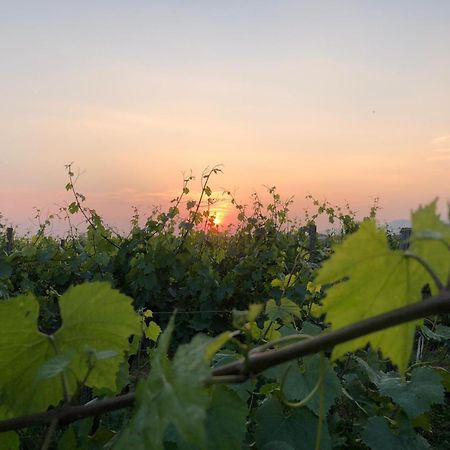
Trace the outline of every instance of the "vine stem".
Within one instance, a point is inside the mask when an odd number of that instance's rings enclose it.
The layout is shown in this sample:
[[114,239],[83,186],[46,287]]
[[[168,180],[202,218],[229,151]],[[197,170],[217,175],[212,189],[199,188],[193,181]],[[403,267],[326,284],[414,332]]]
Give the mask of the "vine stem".
[[[65,403],[69,403],[71,399],[70,392],[69,384],[66,373],[63,370],[61,373],[61,377],[63,392],[64,399]],[[60,354],[56,341],[53,335],[49,335],[48,337],[53,348],[56,356]]]
[[58,424],[58,418],[59,417],[55,416],[50,423],[50,424],[46,433],[46,434],[41,450],[48,450],[50,447],[52,439],[56,431]]
[[408,258],[415,260],[421,264],[429,274],[433,280],[439,291],[441,291],[445,290],[445,286],[444,285],[437,275],[428,263],[428,262],[419,256],[412,253],[406,252],[405,255]]
[[320,378],[319,407],[319,413],[317,429],[316,436],[316,443],[315,450],[320,450],[322,434],[323,427],[323,423],[325,419],[324,402],[324,379],[325,373],[324,375],[325,369],[324,354],[325,353],[321,352]]
[[215,166],[208,171],[204,172],[202,176],[201,193],[195,211],[191,217],[189,223],[189,227],[185,229],[183,233],[179,244],[175,252],[177,254],[179,253],[183,246],[191,229],[190,226],[194,226],[195,220],[200,208],[202,200],[205,194],[210,179],[213,173],[216,174],[222,170],[218,167],[220,166]]
[[[298,252],[294,261],[294,263],[292,268],[288,276],[284,278],[284,284],[281,296],[282,299],[285,295],[286,291],[290,284],[293,275],[295,270],[298,263],[298,260],[301,254],[302,253]],[[259,340],[259,342],[261,342],[265,339],[269,332],[276,322],[276,321],[271,320],[267,328],[266,329],[262,334]],[[252,350],[253,351],[257,351],[258,347]],[[286,280],[287,277],[287,282]]]
[[[288,361],[294,359],[327,350],[338,344],[378,331],[419,319],[430,315],[450,313],[450,290],[445,290],[434,297],[378,315],[319,336],[283,347],[279,349],[267,352],[250,353],[248,357],[247,368],[243,359],[212,369],[210,378],[206,382],[217,382],[224,381],[223,376],[238,375],[239,377],[227,378],[231,381],[244,381],[250,377],[266,369]],[[0,432],[13,430],[50,423],[57,417],[59,425],[65,425],[82,418],[101,414],[106,412],[129,407],[134,403],[136,393],[128,393],[117,397],[100,400],[77,406],[66,405],[44,412],[0,421]]]
[[280,388],[282,402],[287,406],[291,408],[298,408],[302,407],[307,403],[314,397],[316,393],[321,387],[323,382],[324,366],[324,354],[322,351],[320,354],[320,367],[319,378],[316,384],[306,397],[304,397],[300,402],[294,402],[288,401],[285,397],[283,392],[288,373],[292,366],[290,365],[283,375]]
[[[65,166],[68,171],[70,189],[74,196],[75,202],[79,210],[82,214],[87,222],[93,229],[97,231],[97,228],[94,223],[91,217],[87,215],[85,210],[81,204],[79,198],[79,194],[75,190],[75,186],[76,180],[73,180],[73,175],[71,167],[72,163]],[[120,249],[120,246],[118,245],[106,236],[101,233],[101,237],[117,249]],[[117,237],[122,238],[116,233],[115,233]],[[95,249],[95,238],[93,242]]]
[[280,338],[269,342],[263,345],[253,348],[249,353],[255,353],[262,352],[267,350],[272,349],[277,346],[283,345],[287,343],[291,343],[295,341],[298,341],[306,339],[312,339],[312,336],[305,334],[295,334],[286,336]]

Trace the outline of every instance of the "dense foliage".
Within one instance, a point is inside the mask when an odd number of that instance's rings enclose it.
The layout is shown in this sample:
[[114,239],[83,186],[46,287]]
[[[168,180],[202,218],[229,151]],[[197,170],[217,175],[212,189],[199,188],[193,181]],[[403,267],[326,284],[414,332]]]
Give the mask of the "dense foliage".
[[167,213],[158,210],[141,225],[136,213],[129,236],[120,236],[104,224],[100,216],[86,205],[85,197],[77,192],[70,165],[67,190],[72,192],[75,200],[61,211],[70,225],[76,215],[83,215],[88,230],[80,234],[73,226],[63,241],[47,235],[45,220],[36,236],[16,238],[11,249],[3,225],[0,240],[0,420],[36,412],[66,404],[84,404],[95,398],[106,398],[137,390],[134,408],[115,411],[62,426],[54,424],[0,434],[0,448],[117,449],[245,449],[272,450],[345,448],[402,449],[449,448],[450,434],[444,412],[450,383],[447,317],[432,317],[368,335],[338,346],[333,350],[277,365],[242,382],[211,377],[211,369],[258,351],[269,351],[416,301],[448,288],[450,269],[450,227],[436,215],[436,202],[418,209],[412,216],[413,231],[408,251],[400,250],[398,237],[375,226],[376,205],[360,224],[351,212],[314,201],[318,213],[307,217],[309,224],[321,213],[341,225],[339,230],[314,240],[313,227],[299,227],[289,221],[290,200],[283,202],[274,187],[268,190],[272,200],[265,207],[255,194],[250,211],[235,201],[239,226],[233,231],[218,231],[211,214],[212,194],[208,184],[217,167],[203,175],[200,199],[189,200],[189,176]]

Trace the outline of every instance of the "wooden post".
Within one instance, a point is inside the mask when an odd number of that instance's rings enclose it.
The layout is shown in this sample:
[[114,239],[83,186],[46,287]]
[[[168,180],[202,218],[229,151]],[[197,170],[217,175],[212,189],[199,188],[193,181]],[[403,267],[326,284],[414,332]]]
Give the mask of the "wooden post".
[[310,260],[314,260],[316,255],[317,239],[317,229],[315,224],[311,222],[308,226],[308,237],[309,239],[308,244],[308,248],[310,255]]
[[410,243],[410,239],[412,231],[412,229],[408,227],[404,227],[400,229],[400,249],[405,251],[409,249]]
[[13,233],[13,229],[12,227],[8,227],[6,230],[6,251],[9,255],[12,252],[13,248],[13,238],[14,240]]
[[60,239],[60,246],[63,250],[65,247],[65,243],[66,243],[65,239]]

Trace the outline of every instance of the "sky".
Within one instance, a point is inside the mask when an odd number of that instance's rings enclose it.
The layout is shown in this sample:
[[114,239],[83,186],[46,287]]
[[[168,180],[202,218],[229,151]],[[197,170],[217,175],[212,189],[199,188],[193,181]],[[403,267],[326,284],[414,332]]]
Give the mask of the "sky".
[[380,200],[382,220],[408,218],[410,210],[439,196],[441,212],[450,198],[450,4],[448,0],[420,1],[285,1],[281,0],[199,1],[38,1],[0,1],[0,211],[9,224],[33,228],[34,206],[45,215],[72,200],[64,188],[67,182],[66,163],[81,171],[77,187],[87,198],[87,203],[111,223],[124,228],[136,205],[145,213],[154,205],[166,206],[181,188],[183,173],[197,175],[191,189],[198,192],[201,174],[204,169],[220,163],[224,173],[212,179],[213,191],[232,190],[241,203],[250,203],[250,193],[275,185],[283,198],[294,196],[293,215],[302,216],[307,194],[339,204],[347,203],[364,216],[377,196]]

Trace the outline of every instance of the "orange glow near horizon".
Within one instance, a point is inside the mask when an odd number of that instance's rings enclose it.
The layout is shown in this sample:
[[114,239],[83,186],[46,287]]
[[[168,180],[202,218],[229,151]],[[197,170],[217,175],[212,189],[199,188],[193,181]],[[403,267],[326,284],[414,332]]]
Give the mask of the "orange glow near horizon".
[[[336,2],[265,2],[192,2],[177,2],[175,23],[172,2],[138,2],[142,6],[131,9],[127,2],[115,2],[115,7],[96,7],[88,14],[80,2],[58,2],[58,21],[38,2],[28,2],[26,21],[19,2],[10,2],[1,18],[7,26],[0,26],[7,66],[0,74],[0,222],[36,230],[33,206],[50,215],[74,200],[64,188],[68,181],[64,166],[74,160],[74,170],[81,168],[76,190],[86,196],[86,206],[95,210],[111,225],[126,231],[135,205],[145,217],[156,205],[167,211],[191,171],[195,177],[184,200],[199,201],[204,168],[223,163],[223,173],[212,176],[209,184],[216,202],[210,205],[222,229],[237,223],[237,210],[221,192],[230,191],[251,213],[252,193],[258,191],[267,205],[264,185],[276,186],[282,198],[296,197],[290,215],[302,220],[305,208],[311,208],[307,195],[343,206],[346,202],[364,218],[376,196],[380,198],[380,220],[408,219],[410,211],[439,197],[441,214],[447,217],[446,204],[450,199],[450,90],[448,81],[450,73],[450,2],[412,2],[405,17],[404,7],[383,2],[353,2],[351,15]],[[417,39],[419,29],[426,32],[427,39]],[[180,213],[184,216],[190,213],[180,204]]]

